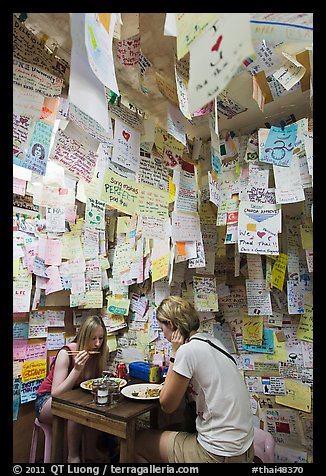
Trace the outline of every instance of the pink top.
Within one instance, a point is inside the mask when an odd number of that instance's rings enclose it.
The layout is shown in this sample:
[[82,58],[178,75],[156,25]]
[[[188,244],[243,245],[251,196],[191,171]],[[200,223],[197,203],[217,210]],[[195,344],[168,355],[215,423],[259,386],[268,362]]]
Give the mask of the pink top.
[[[54,370],[55,366],[55,359],[52,363],[49,373],[42,383],[41,384],[36,393],[37,396],[40,393],[51,392],[52,388]],[[73,358],[74,357],[70,356],[70,360],[69,371],[70,372],[73,366]],[[69,344],[64,346],[63,345],[62,349],[65,349],[74,350],[71,348],[75,346],[70,346]]]

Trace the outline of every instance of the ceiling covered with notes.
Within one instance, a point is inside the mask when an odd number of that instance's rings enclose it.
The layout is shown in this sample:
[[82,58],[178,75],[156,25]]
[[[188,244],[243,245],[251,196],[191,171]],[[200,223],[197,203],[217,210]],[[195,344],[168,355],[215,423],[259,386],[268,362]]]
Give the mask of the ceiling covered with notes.
[[[113,47],[116,75],[120,93],[125,103],[130,103],[140,111],[155,118],[156,123],[161,127],[166,128],[167,120],[167,108],[168,100],[160,91],[157,82],[158,75],[175,87],[174,65],[176,50],[176,38],[172,36],[164,36],[166,13],[122,13],[121,18],[126,30],[134,33],[138,29],[140,36],[140,50],[151,66],[146,68],[146,93],[140,83],[139,65],[129,66],[122,65],[116,58],[116,46],[119,39],[113,38]],[[267,122],[273,125],[279,125],[279,119],[286,119],[292,114],[297,119],[311,115],[309,111],[310,96],[309,83],[303,88],[298,88],[289,94],[273,97],[271,101],[265,104],[264,112],[261,111],[253,97],[253,84],[252,75],[243,68],[230,82],[225,91],[227,97],[244,111],[231,117],[219,113],[219,130],[222,135],[231,130],[238,134],[249,133]],[[46,46],[69,64],[72,44],[71,38],[69,13],[28,13],[25,22],[26,27],[40,39],[45,41]],[[290,54],[294,57],[313,45],[311,39],[303,36],[295,41],[285,42],[275,48],[275,52],[280,56],[284,52]],[[194,121],[185,120],[188,137],[210,138],[210,134],[208,122],[208,115],[197,117]],[[189,52],[182,60],[184,69],[189,68]],[[68,93],[69,69],[66,73],[65,93]]]

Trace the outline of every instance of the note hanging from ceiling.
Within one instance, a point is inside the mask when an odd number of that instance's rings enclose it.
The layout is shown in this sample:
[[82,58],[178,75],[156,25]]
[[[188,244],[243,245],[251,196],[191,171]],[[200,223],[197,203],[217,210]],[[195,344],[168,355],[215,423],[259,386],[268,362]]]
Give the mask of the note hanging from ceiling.
[[13,59],[13,83],[22,87],[28,90],[32,90],[44,96],[51,97],[58,97],[61,93],[63,85],[63,80],[55,76],[36,66]]
[[111,146],[113,145],[113,138],[112,125],[111,118],[109,117],[107,130],[104,129],[98,122],[76,106],[70,102],[69,106],[68,117],[76,124],[82,129],[93,137],[100,142],[104,142]]
[[187,91],[188,84],[187,82],[179,72],[177,67],[175,63],[175,75],[179,105],[180,110],[185,117],[190,120],[191,119],[191,115],[189,113]]
[[125,40],[119,41],[117,44],[117,60],[123,65],[128,66],[132,66],[138,64],[140,56],[140,35],[138,34]]
[[281,84],[287,91],[291,89],[294,85],[298,83],[304,75],[307,69],[293,57],[283,52],[283,54],[287,60],[285,64],[280,67],[273,75],[274,78],[281,83]]
[[179,109],[169,103],[168,104],[167,130],[168,134],[169,134],[184,145],[186,145],[186,135],[184,123],[184,118]]
[[112,161],[134,172],[137,172],[139,167],[139,162],[140,154],[139,156],[140,142],[140,132],[134,129],[123,122],[116,118],[115,121],[115,125],[113,147]]
[[262,162],[268,163],[279,166],[289,166],[293,153],[297,135],[297,131],[298,127],[297,124],[293,124],[283,129],[278,127],[272,126],[271,127],[268,134],[263,151],[262,152],[259,160]]
[[243,13],[236,14],[224,14],[222,19],[217,21],[208,28],[204,33],[190,48],[190,70],[188,88],[188,94],[189,112],[192,113],[205,105],[211,101],[223,91],[230,81],[245,57],[249,56],[254,50],[251,41],[249,14]]
[[177,43],[177,56],[179,60],[188,53],[190,47],[199,36],[203,34],[209,24],[213,23],[221,17],[221,13],[176,13],[175,16],[176,23]]
[[85,13],[85,43],[89,65],[96,76],[101,82],[104,85],[117,94],[120,94],[116,80],[115,71],[112,48],[113,33],[116,20],[116,14],[112,13],[110,17],[110,22],[109,33],[103,25],[98,14],[96,13]]
[[97,150],[99,146],[99,142],[94,139],[76,126],[70,120],[70,122],[63,132],[60,128],[56,135],[55,141],[52,148],[51,159],[57,162],[78,177],[83,179],[88,183],[92,180],[97,160]]
[[[68,100],[98,122],[108,132],[108,110],[105,89],[102,83],[94,73],[89,64],[85,42],[85,32],[86,26],[84,13],[70,13],[70,20],[72,44],[70,68],[69,89]],[[116,93],[119,94],[117,89]]]

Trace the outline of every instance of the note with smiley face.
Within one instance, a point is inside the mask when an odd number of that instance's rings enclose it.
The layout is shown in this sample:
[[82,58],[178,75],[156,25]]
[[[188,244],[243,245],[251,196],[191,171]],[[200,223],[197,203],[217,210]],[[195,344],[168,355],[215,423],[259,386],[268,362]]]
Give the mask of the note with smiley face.
[[87,198],[85,215],[86,227],[92,230],[97,231],[105,231],[105,202],[97,199],[91,198]]

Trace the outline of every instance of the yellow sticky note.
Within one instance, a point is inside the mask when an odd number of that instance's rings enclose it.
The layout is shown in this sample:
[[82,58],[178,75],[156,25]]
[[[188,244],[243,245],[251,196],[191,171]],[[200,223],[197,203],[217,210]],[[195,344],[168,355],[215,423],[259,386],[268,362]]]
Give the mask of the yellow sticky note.
[[170,257],[170,253],[168,253],[164,255],[157,259],[152,261],[152,282],[158,281],[159,280],[168,275],[169,261]]
[[139,184],[133,180],[129,180],[113,172],[109,169],[106,169],[103,180],[102,192],[101,199],[110,206],[129,215],[133,215],[138,213],[139,205]]
[[309,305],[305,305],[305,312],[302,316],[301,314],[299,324],[298,326],[296,336],[299,339],[304,340],[309,342],[313,342],[313,307]]
[[13,260],[13,278],[16,278],[18,276],[19,270],[19,266],[20,258],[17,258]]
[[100,21],[104,27],[107,31],[108,33],[109,31],[110,24],[110,20],[111,14],[110,13],[98,13]]
[[253,224],[248,223],[246,227],[248,231],[250,231],[255,232],[256,230],[256,224],[253,223]]
[[125,234],[129,233],[129,227],[131,218],[128,216],[123,216],[121,217],[117,217],[117,232],[118,234],[122,233],[126,233]]
[[173,177],[169,176],[169,200],[168,198],[169,203],[171,203],[175,201],[176,188],[172,180],[172,178]]
[[272,287],[274,287],[282,291],[283,287],[286,269],[288,260],[288,256],[286,254],[280,253],[277,258],[272,269],[272,282],[271,280]]
[[307,385],[300,383],[296,380],[289,379],[285,379],[285,386],[287,394],[275,397],[275,402],[289,407],[304,411],[310,413],[311,411],[311,388]]
[[272,354],[259,354],[255,355],[255,361],[264,362],[287,362],[288,357],[288,353],[286,349],[286,342],[279,342],[274,332],[274,353]]
[[242,329],[243,339],[243,344],[255,345],[262,346],[263,328],[263,318],[260,316],[251,316],[247,315],[243,315]]
[[313,225],[311,224],[303,224],[305,225],[300,225],[300,229],[302,248],[305,249],[313,249]]
[[117,350],[117,343],[116,336],[114,335],[108,335],[107,338],[107,346],[109,350],[109,352],[113,352]]

